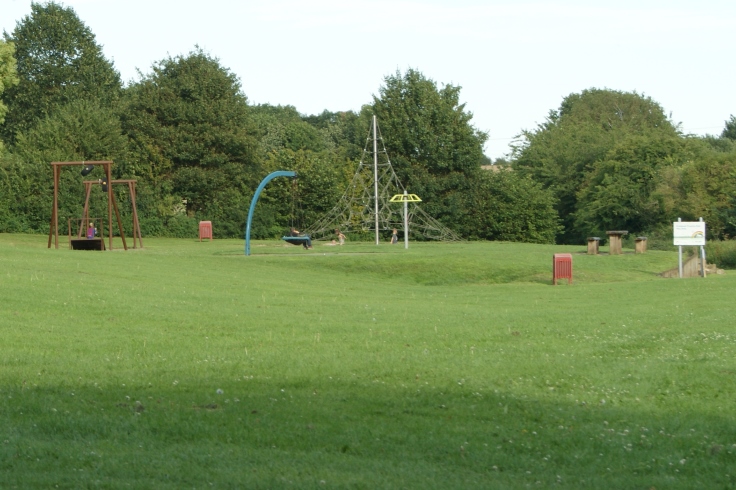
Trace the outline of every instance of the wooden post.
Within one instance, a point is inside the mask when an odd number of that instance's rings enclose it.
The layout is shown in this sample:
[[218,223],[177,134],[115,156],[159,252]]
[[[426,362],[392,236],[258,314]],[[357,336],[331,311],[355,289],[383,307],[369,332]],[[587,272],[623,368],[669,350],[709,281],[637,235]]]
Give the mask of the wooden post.
[[[120,234],[123,244],[124,250],[127,250],[127,245],[122,224],[121,218],[118,206],[113,193],[110,192],[111,197],[118,224]],[[111,186],[111,183],[108,187],[109,191],[112,191]]]
[[57,217],[58,211],[58,201],[59,171],[58,166],[52,164],[53,177],[54,187],[52,211],[48,241],[48,245],[47,248],[51,248],[52,238],[52,233],[55,238],[55,248],[58,248],[58,221]]
[[136,248],[136,232],[141,249],[143,247],[139,222],[137,213],[136,196],[136,180],[130,180],[127,182],[129,188],[132,208],[133,224],[133,248]]
[[83,210],[83,216],[82,221],[80,221],[77,238],[81,238],[83,232],[89,225],[89,200],[91,192],[91,182],[85,181],[84,183],[86,192],[85,203]]
[[640,236],[635,238],[635,253],[638,254],[642,254],[646,252],[647,250],[647,237]]
[[108,246],[109,250],[113,250],[113,237],[112,214],[112,209],[113,205],[112,200],[112,190],[111,173],[110,164],[104,166],[105,170],[107,186],[108,202],[108,212],[109,234],[109,244]]

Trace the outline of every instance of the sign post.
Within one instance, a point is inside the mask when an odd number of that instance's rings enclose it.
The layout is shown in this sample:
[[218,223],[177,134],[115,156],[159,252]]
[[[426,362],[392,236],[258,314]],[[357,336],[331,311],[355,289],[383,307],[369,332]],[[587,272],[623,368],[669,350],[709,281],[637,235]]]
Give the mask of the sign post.
[[706,225],[702,217],[696,222],[683,222],[679,217],[677,222],[673,222],[673,244],[678,247],[679,271],[679,277],[683,278],[682,246],[699,246],[701,250],[701,266],[703,278],[705,276],[705,249],[704,251],[706,232]]

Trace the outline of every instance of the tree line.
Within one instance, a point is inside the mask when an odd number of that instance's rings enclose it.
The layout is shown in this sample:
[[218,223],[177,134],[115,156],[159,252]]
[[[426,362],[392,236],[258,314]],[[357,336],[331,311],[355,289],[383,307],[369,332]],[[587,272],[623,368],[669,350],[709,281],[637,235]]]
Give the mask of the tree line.
[[[137,80],[124,85],[112,62],[106,59],[92,32],[70,8],[51,2],[31,5],[31,10],[0,43],[0,232],[48,233],[52,198],[51,161],[113,160],[113,178],[138,180],[137,203],[144,236],[195,236],[199,220],[213,220],[218,237],[242,237],[249,203],[260,180],[273,170],[296,170],[299,176],[297,189],[285,179],[275,179],[261,197],[251,230],[253,238],[275,238],[292,224],[307,226],[332,208],[348,186],[364,149],[373,114],[378,118],[386,150],[403,185],[422,197],[424,210],[467,239],[577,243],[586,236],[614,228],[639,233],[657,232],[675,217],[705,218],[714,237],[733,236],[736,225],[733,214],[736,119],[728,120],[722,136],[701,138],[684,135],[656,102],[639,94],[593,89],[566,97],[538,128],[521,133],[509,158],[492,163],[482,152],[488,134],[472,126],[472,117],[460,100],[460,86],[439,84],[413,69],[385,76],[377,94],[359,110],[302,115],[293,106],[251,105],[238,78],[216,58],[196,47],[189,53],[160,60]],[[65,170],[60,185],[59,216],[79,217],[84,199],[82,180],[99,177]],[[104,215],[102,194],[91,200],[91,214]],[[120,203],[126,202],[126,189],[113,189]]]

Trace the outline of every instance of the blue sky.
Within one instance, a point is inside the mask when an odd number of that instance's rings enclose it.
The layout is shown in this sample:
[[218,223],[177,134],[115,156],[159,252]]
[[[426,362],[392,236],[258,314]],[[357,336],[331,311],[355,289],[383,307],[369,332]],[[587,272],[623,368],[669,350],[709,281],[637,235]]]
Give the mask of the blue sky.
[[[736,114],[736,69],[733,64],[736,35],[736,1],[651,0],[604,2],[587,1],[465,0],[68,0],[58,3],[73,7],[126,81],[139,79],[137,69],[147,74],[155,61],[189,52],[198,45],[238,76],[249,102],[291,105],[304,114],[359,109],[377,94],[385,76],[413,67],[436,82],[462,86],[461,97],[477,128],[491,133],[485,154],[494,159],[508,153],[512,138],[524,129],[532,129],[569,94],[593,87],[637,92],[655,99],[687,134],[720,134],[729,115]],[[10,32],[19,20],[30,13],[30,0],[0,0],[0,29]]]

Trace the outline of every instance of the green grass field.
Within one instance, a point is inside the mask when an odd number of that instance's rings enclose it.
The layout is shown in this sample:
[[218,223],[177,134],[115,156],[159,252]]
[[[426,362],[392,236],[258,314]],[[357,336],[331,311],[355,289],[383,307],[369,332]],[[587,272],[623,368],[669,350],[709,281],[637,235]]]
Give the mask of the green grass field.
[[[657,274],[678,264],[676,252],[651,251],[643,255],[587,256],[583,247],[498,243],[414,244],[409,247],[353,243],[338,248],[317,244],[309,251],[275,242],[253,242],[251,257],[245,257],[243,240],[181,240],[144,238],[144,250],[93,252],[48,249],[46,236],[0,235],[0,488],[605,488],[649,489],[736,488],[736,331],[733,326],[736,273],[693,279],[663,279]],[[558,251],[574,254],[574,285],[551,286],[551,256]]]

